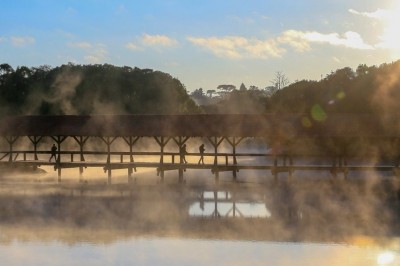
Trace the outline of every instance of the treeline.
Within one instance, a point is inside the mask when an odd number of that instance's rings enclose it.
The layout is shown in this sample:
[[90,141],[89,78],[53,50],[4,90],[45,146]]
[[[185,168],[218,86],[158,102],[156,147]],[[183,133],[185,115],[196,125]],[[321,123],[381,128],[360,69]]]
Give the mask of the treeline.
[[354,70],[348,67],[336,70],[318,81],[305,80],[297,81],[280,89],[269,87],[262,89],[255,88],[249,89],[235,89],[221,96],[212,97],[212,95],[202,94],[202,90],[196,90],[191,96],[201,104],[204,110],[209,113],[254,113],[307,114],[311,116],[314,111],[322,112],[326,115],[333,113],[366,114],[372,114],[387,117],[392,117],[398,114],[400,110],[400,60],[392,63],[375,66],[360,65]]
[[347,67],[331,73],[319,81],[308,81],[304,80],[292,84],[283,89],[278,91],[271,97],[266,112],[273,112],[298,113],[309,113],[317,106],[327,113],[374,114],[390,115],[398,113],[400,106],[400,61],[388,64],[384,64],[378,67],[374,66],[359,65],[355,71]]
[[348,67],[336,70],[319,81],[302,80],[277,88],[270,86],[264,89],[241,84],[239,89],[232,85],[221,86],[219,95],[215,90],[196,90],[189,95],[181,81],[163,72],[129,67],[118,67],[110,65],[80,65],[68,64],[53,68],[46,66],[28,68],[24,66],[14,69],[8,64],[0,64],[0,115],[35,114],[39,115],[90,114],[179,114],[202,113],[273,113],[308,114],[312,117],[313,111],[325,115],[332,113],[371,114],[393,117],[400,111],[400,60],[392,63],[375,66],[360,65],[354,70]]
[[69,63],[69,64],[53,68],[46,66],[34,67],[30,68],[23,66],[14,69],[8,64],[0,64],[0,115],[74,115],[97,114],[178,114],[197,113],[201,110],[188,95],[184,86],[179,80],[163,72],[129,67],[118,67],[110,65],[77,65]]

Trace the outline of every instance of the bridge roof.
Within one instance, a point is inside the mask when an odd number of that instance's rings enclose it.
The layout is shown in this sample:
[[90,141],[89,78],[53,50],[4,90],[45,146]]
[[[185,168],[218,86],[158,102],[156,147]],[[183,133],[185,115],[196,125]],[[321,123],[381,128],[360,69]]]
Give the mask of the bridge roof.
[[273,137],[290,138],[307,135],[327,137],[396,137],[400,136],[400,130],[392,123],[384,127],[378,118],[367,115],[349,115],[345,114],[329,116],[323,121],[316,121],[304,115],[275,115],[271,114],[261,115],[245,115],[227,114],[207,115],[201,114],[199,115],[104,115],[82,116],[12,116],[0,118],[0,136],[7,136],[129,136],[180,136],[203,137],[221,136],[230,137]]

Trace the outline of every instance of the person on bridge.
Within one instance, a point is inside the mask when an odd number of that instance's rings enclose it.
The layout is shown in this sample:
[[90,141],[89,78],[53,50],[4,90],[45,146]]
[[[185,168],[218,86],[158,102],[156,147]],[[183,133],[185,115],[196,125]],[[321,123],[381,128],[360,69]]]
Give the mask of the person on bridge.
[[57,148],[55,144],[53,144],[51,148],[51,156],[49,160],[50,163],[51,161],[51,160],[54,156],[54,160],[57,161],[56,152],[57,152]]
[[187,154],[186,145],[187,144],[183,144],[180,149],[180,159],[181,163],[183,163],[187,164],[187,162],[185,156]]
[[204,164],[204,155],[205,149],[204,144],[202,144],[199,146],[200,158],[198,162],[199,165],[200,163]]

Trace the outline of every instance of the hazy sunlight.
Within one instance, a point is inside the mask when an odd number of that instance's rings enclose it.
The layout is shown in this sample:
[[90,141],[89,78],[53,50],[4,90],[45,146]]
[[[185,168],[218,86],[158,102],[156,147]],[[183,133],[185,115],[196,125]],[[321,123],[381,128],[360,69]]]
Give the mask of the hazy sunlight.
[[398,28],[398,25],[400,25],[400,4],[397,4],[391,11],[387,13],[387,15],[385,19],[385,27],[383,36],[381,38],[382,42],[381,45],[382,47],[390,49],[392,54],[392,58],[395,59],[399,57],[400,55],[400,36]]
[[394,260],[395,256],[392,252],[386,251],[388,252],[384,252],[378,255],[377,260],[378,265],[390,265]]

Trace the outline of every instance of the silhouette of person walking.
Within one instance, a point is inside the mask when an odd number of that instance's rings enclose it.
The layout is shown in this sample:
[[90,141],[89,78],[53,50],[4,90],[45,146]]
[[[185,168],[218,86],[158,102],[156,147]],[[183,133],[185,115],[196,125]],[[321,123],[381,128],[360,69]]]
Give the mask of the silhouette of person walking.
[[200,158],[198,162],[199,165],[200,163],[204,164],[204,155],[205,149],[204,144],[202,144],[199,146]]
[[49,160],[50,163],[51,161],[51,160],[54,156],[54,160],[57,161],[56,152],[57,152],[57,148],[55,144],[53,144],[51,148],[51,156]]
[[187,164],[187,162],[185,156],[187,152],[186,149],[186,144],[183,144],[180,149],[180,156],[181,162]]

